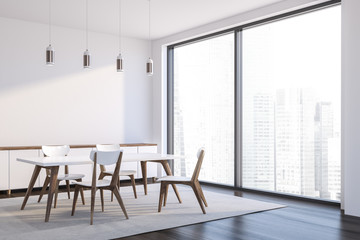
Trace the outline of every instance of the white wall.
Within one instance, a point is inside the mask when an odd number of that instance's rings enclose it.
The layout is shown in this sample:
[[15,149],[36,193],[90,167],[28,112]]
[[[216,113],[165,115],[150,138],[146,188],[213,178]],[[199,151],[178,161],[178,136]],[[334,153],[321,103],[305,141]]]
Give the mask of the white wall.
[[352,215],[360,217],[360,188],[359,186],[360,180],[360,109],[359,105],[360,101],[360,45],[360,30],[359,26],[360,20],[360,0],[342,0],[342,150],[343,170],[344,180],[343,185],[344,209],[346,214]]
[[166,118],[166,90],[167,86],[166,81],[167,74],[166,67],[167,60],[166,51],[166,46],[189,39],[237,26],[283,13],[328,1],[326,0],[287,0],[257,9],[225,19],[179,33],[152,42],[154,66],[153,87],[153,120],[154,142],[158,144],[158,148],[162,153],[167,151],[166,137],[167,135],[166,129],[167,125]]
[[48,44],[48,26],[40,24],[4,18],[0,18],[0,27],[1,31],[0,48],[0,146],[18,146],[52,144],[86,144],[123,142],[152,142],[152,83],[145,73],[145,64],[148,57],[148,45],[147,41],[123,38],[123,55],[125,59],[125,73],[117,73],[115,69],[115,60],[118,53],[118,37],[111,35],[89,32],[89,49],[92,55],[92,70],[86,70],[82,69],[82,55],[85,48],[85,31],[59,27],[53,27],[52,42],[56,52],[55,57],[56,65],[52,67],[45,66],[45,50]]

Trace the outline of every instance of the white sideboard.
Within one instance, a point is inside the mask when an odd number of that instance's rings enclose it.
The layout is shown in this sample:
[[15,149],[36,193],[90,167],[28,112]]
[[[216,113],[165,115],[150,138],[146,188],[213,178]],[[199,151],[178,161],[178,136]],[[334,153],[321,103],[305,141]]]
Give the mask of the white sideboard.
[[[15,148],[15,150],[11,149],[7,150],[0,150],[0,191],[8,190],[23,189],[27,188],[34,169],[33,165],[16,161],[16,158],[21,157],[31,157],[42,156],[42,149],[19,149]],[[157,146],[153,144],[124,144],[125,148],[121,146],[125,153],[157,153]],[[84,181],[90,181],[92,174],[92,164],[86,165],[75,165],[69,166],[69,173],[81,173],[85,174]],[[128,162],[126,163],[122,163],[121,170],[136,170],[137,172],[134,178],[142,178],[140,162]],[[90,154],[91,150],[96,148],[86,146],[82,147],[77,146],[76,148],[71,148],[69,155],[76,156],[81,156]],[[157,163],[149,163],[147,165],[147,177],[157,177]],[[46,175],[45,170],[41,170],[41,171],[34,187],[42,187]],[[64,174],[64,169],[62,166],[59,170],[59,174]],[[126,177],[122,177],[122,179],[130,179]],[[111,170],[110,166],[109,170]]]
[[0,190],[5,190],[9,189],[9,155],[8,151],[0,151]]
[[[36,157],[40,156],[40,154],[41,150],[17,150],[13,151],[9,151],[9,188],[7,189],[18,189],[27,188],[33,172],[34,170],[34,166],[30,164],[25,164],[16,160],[16,158],[21,157]],[[40,174],[34,186],[35,187],[40,187],[40,179],[41,177]]]

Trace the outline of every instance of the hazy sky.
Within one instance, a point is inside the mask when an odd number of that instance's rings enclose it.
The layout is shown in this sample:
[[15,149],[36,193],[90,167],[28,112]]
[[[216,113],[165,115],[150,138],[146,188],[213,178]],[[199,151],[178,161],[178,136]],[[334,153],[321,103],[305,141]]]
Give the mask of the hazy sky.
[[331,99],[340,97],[341,75],[341,9],[339,5],[310,13],[267,24],[249,29],[243,31],[243,41],[244,87],[285,88],[312,88],[319,89],[318,93],[322,99]]

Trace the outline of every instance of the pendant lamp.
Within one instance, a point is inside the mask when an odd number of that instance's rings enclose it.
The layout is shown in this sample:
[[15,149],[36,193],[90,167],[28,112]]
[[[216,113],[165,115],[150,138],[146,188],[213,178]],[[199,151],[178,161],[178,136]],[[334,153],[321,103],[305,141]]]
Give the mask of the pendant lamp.
[[86,0],[86,50],[83,55],[83,65],[84,69],[90,68],[91,64],[90,66],[91,61],[90,63],[91,56],[89,51],[88,50],[88,0]]
[[151,20],[150,10],[151,4],[150,0],[148,0],[149,2],[149,13],[148,15],[149,19],[148,24],[149,22],[149,29],[148,27],[149,33],[149,48],[150,56],[146,63],[146,72],[148,76],[152,76],[153,74],[153,60],[151,58],[151,46],[150,29],[151,25],[150,18]]
[[49,45],[46,49],[46,65],[49,66],[53,66],[54,64],[54,56],[55,52],[54,49],[51,44],[51,0],[49,0]]
[[122,16],[121,11],[121,0],[119,0],[119,55],[117,57],[116,62],[116,66],[117,72],[122,72],[124,71],[123,66],[123,60],[121,52],[121,14]]

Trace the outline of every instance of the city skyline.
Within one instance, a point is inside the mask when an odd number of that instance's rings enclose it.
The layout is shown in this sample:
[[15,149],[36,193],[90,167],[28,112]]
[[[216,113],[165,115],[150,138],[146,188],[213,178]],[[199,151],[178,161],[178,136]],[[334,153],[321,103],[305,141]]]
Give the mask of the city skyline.
[[[247,105],[244,110],[244,115],[247,120],[244,124],[243,147],[243,177],[244,187],[256,188],[265,190],[282,192],[326,199],[339,200],[340,194],[340,127],[334,119],[333,103],[314,99],[317,94],[314,89],[288,88],[274,91],[259,92],[247,95]],[[333,152],[331,162],[329,158],[329,149]],[[331,150],[328,145],[332,146]]]

